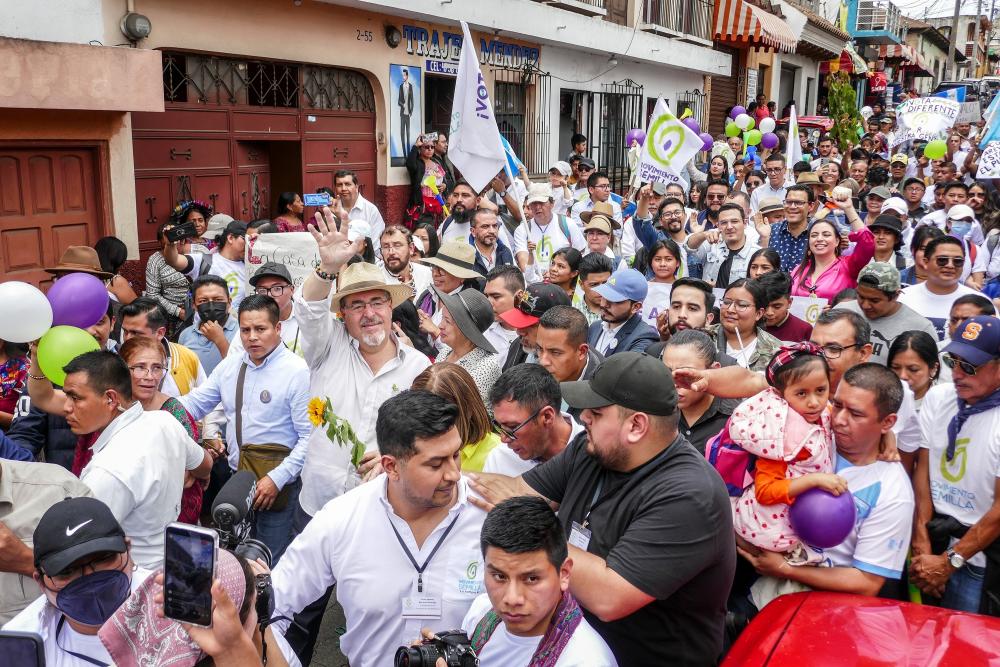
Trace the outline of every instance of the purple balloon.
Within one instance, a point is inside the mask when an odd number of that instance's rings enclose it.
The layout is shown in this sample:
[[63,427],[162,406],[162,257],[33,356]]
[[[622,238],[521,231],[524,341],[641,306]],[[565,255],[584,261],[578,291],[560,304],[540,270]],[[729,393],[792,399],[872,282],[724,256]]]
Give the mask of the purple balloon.
[[109,302],[109,294],[103,282],[93,275],[86,273],[69,273],[56,281],[47,292],[47,298],[51,305],[53,313],[53,326],[65,325],[85,329],[97,323],[106,313]]
[[696,119],[692,117],[688,117],[682,121],[687,127],[697,134],[701,133],[700,125]]
[[631,148],[633,141],[637,141],[641,147],[644,142],[646,135],[645,131],[639,128],[629,130],[626,136],[626,148]]
[[734,119],[741,114],[747,113],[745,107],[737,105],[731,110],[730,114],[730,118]]
[[712,149],[714,142],[714,140],[711,134],[707,132],[701,132],[699,135],[703,142],[702,151],[708,151]]
[[806,544],[822,548],[832,548],[842,543],[854,528],[856,517],[856,509],[852,493],[846,492],[837,496],[819,488],[812,488],[797,497],[791,507],[789,515],[792,526],[799,538]]
[[763,135],[760,144],[765,148],[771,149],[775,148],[779,144],[779,140],[776,134],[769,132]]

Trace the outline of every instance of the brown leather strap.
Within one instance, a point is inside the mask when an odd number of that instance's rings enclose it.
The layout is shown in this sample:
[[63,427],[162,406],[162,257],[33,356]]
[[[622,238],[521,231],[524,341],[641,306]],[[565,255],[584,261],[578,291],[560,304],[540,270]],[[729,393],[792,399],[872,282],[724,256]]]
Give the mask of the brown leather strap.
[[238,448],[242,451],[242,414],[244,387],[245,378],[247,370],[247,364],[243,363],[238,375],[236,390],[236,404],[235,408],[236,412],[235,419],[236,437]]

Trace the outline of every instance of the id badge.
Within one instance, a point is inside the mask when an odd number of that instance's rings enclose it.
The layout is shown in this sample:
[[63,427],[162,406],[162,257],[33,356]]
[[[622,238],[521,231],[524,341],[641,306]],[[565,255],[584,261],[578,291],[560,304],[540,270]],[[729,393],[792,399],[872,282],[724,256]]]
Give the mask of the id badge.
[[440,596],[431,595],[425,592],[418,592],[416,585],[414,585],[409,596],[402,598],[402,619],[440,619],[442,614],[442,602]]
[[587,551],[591,537],[591,531],[577,522],[575,521],[572,523],[571,534],[568,540],[568,543],[579,548],[584,551]]

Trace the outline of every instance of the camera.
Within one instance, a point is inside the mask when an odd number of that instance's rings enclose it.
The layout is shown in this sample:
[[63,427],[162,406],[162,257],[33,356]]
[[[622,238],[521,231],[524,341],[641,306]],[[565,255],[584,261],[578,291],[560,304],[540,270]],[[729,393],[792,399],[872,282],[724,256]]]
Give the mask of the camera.
[[471,646],[471,642],[465,632],[460,629],[438,633],[431,639],[427,639],[417,646],[402,646],[397,649],[394,661],[394,667],[434,667],[438,658],[443,658],[449,667],[475,667],[479,666],[479,660]]
[[185,239],[198,237],[194,222],[186,222],[170,228],[164,231],[164,236],[169,242],[174,243],[181,241]]

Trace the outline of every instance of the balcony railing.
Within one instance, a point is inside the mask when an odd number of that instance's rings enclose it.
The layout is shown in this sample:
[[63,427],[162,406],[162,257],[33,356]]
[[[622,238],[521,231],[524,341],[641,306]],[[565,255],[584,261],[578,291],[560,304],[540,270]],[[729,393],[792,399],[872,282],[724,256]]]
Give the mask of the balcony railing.
[[643,19],[646,24],[657,28],[661,28],[668,32],[691,36],[701,39],[710,41],[712,37],[711,30],[713,5],[711,0],[644,0],[643,11]]
[[550,5],[588,16],[605,16],[607,12],[605,5],[605,0],[535,0],[544,4]]
[[896,37],[900,43],[904,42],[907,29],[903,22],[902,14],[899,8],[888,0],[862,0],[858,3],[857,16],[855,27],[855,32],[878,32],[889,33]]

